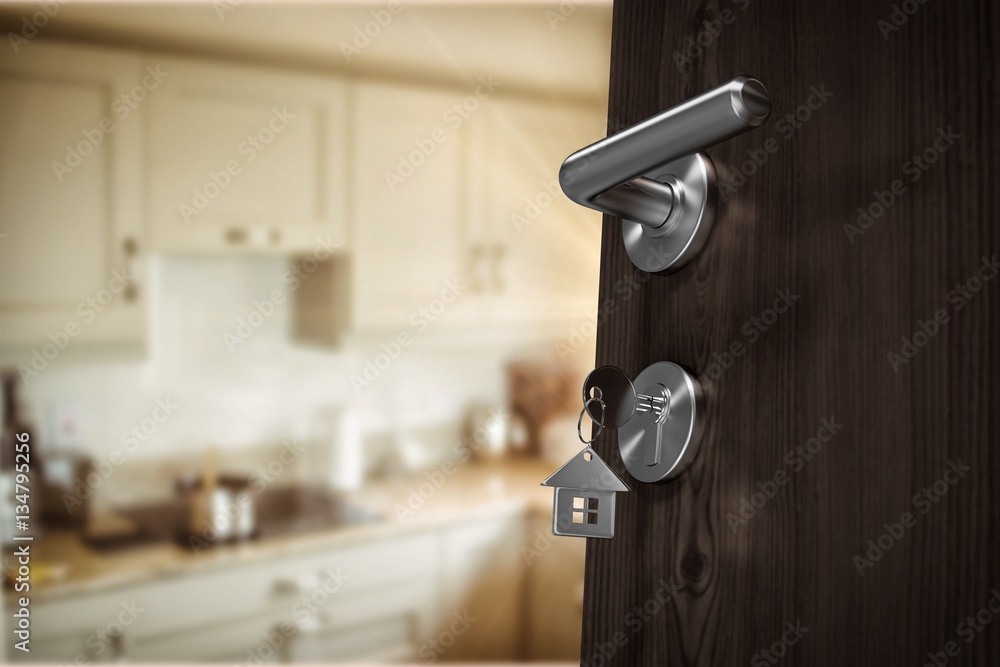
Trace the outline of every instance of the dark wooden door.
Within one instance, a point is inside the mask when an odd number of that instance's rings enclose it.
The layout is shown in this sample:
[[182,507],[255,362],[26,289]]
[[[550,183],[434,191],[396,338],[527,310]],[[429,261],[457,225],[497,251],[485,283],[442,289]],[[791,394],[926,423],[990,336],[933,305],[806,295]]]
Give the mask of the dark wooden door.
[[718,219],[706,249],[677,275],[644,277],[627,259],[617,218],[604,219],[600,304],[614,304],[599,331],[597,364],[618,364],[633,376],[656,360],[676,361],[698,371],[705,383],[710,413],[705,439],[691,470],[665,486],[641,485],[626,474],[612,433],[598,440],[597,450],[633,488],[619,499],[617,533],[613,540],[590,540],[587,555],[583,659],[585,665],[1000,665],[1000,312],[1000,141],[997,134],[1000,7],[995,2],[927,0],[803,1],[721,0],[706,2],[615,2],[608,132],[617,131],[742,73],[758,77],[770,90],[773,114],[764,126],[709,150],[723,186]]

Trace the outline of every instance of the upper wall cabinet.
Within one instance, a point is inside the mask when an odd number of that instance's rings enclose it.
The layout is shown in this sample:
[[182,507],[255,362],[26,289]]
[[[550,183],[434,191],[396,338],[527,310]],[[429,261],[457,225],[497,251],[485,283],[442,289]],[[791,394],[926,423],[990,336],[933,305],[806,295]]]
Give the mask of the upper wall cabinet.
[[464,216],[467,273],[485,317],[500,318],[513,323],[520,319],[535,321],[592,317],[600,262],[601,215],[573,203],[563,194],[557,180],[562,161],[573,152],[604,137],[603,114],[577,104],[534,100],[504,95],[502,91],[485,106],[480,119],[470,125],[468,160],[469,195],[465,200]]
[[465,298],[468,289],[460,273],[460,235],[461,202],[466,195],[462,158],[468,124],[472,121],[455,111],[454,106],[463,102],[463,96],[453,91],[360,81],[356,87],[356,134],[359,148],[356,153],[353,198],[357,222],[355,230],[354,323],[359,330],[410,327],[412,334],[421,333],[435,321],[452,319],[452,303]]
[[164,76],[164,83],[149,98],[147,209],[155,248],[166,250],[245,250],[271,252],[308,251],[346,243],[347,205],[345,194],[346,122],[346,87],[339,79],[257,67],[252,68],[173,58],[150,56],[147,64]]
[[354,309],[354,323],[359,330],[409,326],[418,333],[433,325],[435,331],[455,333],[454,327],[436,325],[437,321],[476,332],[476,340],[502,322],[504,335],[523,322],[523,333],[539,333],[539,324],[551,323],[563,332],[566,322],[592,317],[599,269],[600,214],[575,205],[562,194],[557,183],[560,164],[570,153],[603,137],[602,114],[575,104],[530,100],[487,86],[488,80],[468,90],[424,88],[366,82],[357,83],[355,118],[358,145],[353,195],[357,222]]
[[137,342],[143,339],[144,321],[141,305],[145,292],[141,258],[146,246],[141,230],[140,124],[143,102],[158,84],[155,73],[146,72],[139,57],[92,48],[31,41],[15,52],[0,48],[0,182],[0,346],[8,351],[27,348],[7,360],[39,371],[64,350],[84,342]]

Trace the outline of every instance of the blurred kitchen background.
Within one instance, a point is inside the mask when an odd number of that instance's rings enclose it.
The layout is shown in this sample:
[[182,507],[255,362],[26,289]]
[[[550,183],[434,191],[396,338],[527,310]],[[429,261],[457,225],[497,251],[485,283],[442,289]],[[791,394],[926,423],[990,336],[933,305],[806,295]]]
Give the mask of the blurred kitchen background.
[[[0,215],[0,368],[3,372],[3,506],[5,658],[79,664],[107,661],[211,661],[249,665],[290,662],[578,661],[585,541],[551,536],[551,491],[539,482],[581,448],[575,432],[581,380],[594,361],[601,216],[566,200],[555,181],[566,155],[605,135],[611,3],[574,2],[306,4],[240,2],[93,4],[57,1],[0,5]],[[31,654],[13,649],[13,592],[14,433],[31,433]]]

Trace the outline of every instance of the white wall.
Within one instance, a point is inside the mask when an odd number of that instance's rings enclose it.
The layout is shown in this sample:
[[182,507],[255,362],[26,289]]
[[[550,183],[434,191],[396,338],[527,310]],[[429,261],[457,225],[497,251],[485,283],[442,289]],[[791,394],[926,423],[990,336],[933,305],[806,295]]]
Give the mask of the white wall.
[[[50,452],[66,448],[80,449],[96,460],[107,460],[119,451],[129,464],[161,459],[186,460],[196,468],[210,444],[228,451],[233,459],[239,450],[270,450],[289,438],[311,441],[324,431],[319,421],[338,411],[353,412],[365,438],[418,440],[429,459],[446,454],[455,440],[464,411],[470,403],[502,403],[504,391],[503,365],[508,358],[532,353],[528,350],[486,346],[457,347],[435,339],[417,340],[359,396],[351,388],[350,377],[378,347],[375,341],[360,341],[339,353],[296,348],[288,343],[290,306],[279,306],[242,345],[229,352],[223,337],[247,317],[247,306],[279,284],[287,262],[279,257],[157,257],[152,266],[150,348],[147,360],[59,360],[22,389],[22,397],[43,447]],[[111,476],[97,492],[98,502],[129,502],[131,493],[143,490],[130,475]],[[416,438],[424,430],[441,434],[435,437]],[[58,427],[67,420],[77,422],[76,429]]]

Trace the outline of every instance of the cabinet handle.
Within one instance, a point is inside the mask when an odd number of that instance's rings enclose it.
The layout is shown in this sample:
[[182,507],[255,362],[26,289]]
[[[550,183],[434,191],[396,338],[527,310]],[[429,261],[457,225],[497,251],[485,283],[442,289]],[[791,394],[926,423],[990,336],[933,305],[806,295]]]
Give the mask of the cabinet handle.
[[487,254],[487,249],[485,245],[477,244],[469,245],[467,262],[469,269],[471,288],[474,293],[483,293],[485,290],[485,282],[481,274],[482,268],[482,261]]
[[232,227],[225,230],[224,236],[227,243],[231,245],[241,245],[247,241],[247,233],[245,229],[236,227]]
[[693,258],[705,243],[713,221],[716,195],[714,165],[703,150],[763,124],[770,112],[770,100],[763,83],[751,77],[739,76],[726,83],[578,151],[567,157],[560,170],[559,180],[564,193],[576,203],[623,219],[623,235],[630,258],[639,268],[651,272],[675,271]]
[[137,259],[139,252],[139,245],[136,239],[130,236],[125,236],[122,242],[122,250],[124,261],[124,268],[129,279],[125,286],[123,293],[123,298],[126,303],[133,303],[138,300],[139,296],[138,276],[138,263]]
[[287,579],[276,580],[273,586],[274,594],[280,596],[291,595],[295,595],[303,592],[303,588],[295,581]]
[[496,244],[491,247],[492,269],[492,284],[495,292],[502,293],[505,289],[505,285],[502,267],[503,260],[506,254],[506,247],[501,244]]
[[305,574],[301,576],[292,578],[284,578],[275,580],[272,589],[276,595],[296,595],[309,592],[321,586],[322,582],[318,574]]

